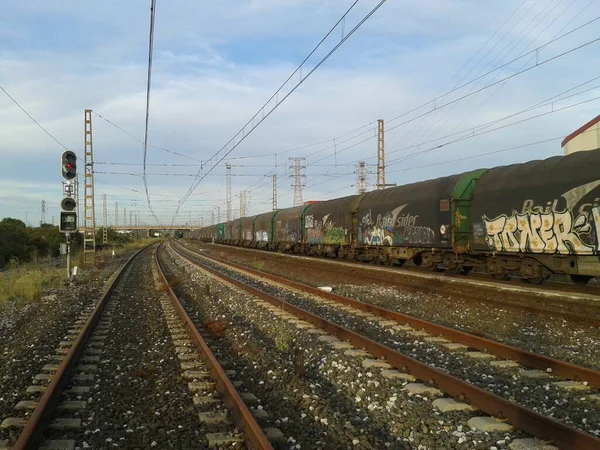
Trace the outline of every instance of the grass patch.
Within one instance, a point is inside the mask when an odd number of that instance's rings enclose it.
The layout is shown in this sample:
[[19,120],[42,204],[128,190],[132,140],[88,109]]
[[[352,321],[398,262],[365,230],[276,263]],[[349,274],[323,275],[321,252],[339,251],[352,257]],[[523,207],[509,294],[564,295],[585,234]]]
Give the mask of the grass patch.
[[275,335],[274,339],[275,347],[281,352],[289,352],[292,348],[294,344],[295,334],[291,331],[283,324],[279,324],[275,331]]
[[7,301],[24,301],[28,302],[37,301],[41,298],[43,289],[60,287],[66,281],[66,271],[62,268],[43,268],[39,267],[34,264],[21,264],[15,261],[11,261],[8,272],[0,275],[0,303]]

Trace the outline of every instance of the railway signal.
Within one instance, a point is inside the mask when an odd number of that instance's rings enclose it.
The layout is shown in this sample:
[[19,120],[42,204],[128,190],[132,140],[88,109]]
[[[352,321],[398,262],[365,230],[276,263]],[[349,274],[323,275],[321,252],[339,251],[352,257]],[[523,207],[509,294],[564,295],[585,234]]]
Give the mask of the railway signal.
[[62,155],[61,161],[62,175],[64,179],[71,180],[76,177],[76,154],[72,151],[65,151]]
[[77,158],[75,152],[66,150],[61,156],[61,175],[67,181],[63,183],[63,198],[61,202],[61,209],[59,223],[59,232],[65,233],[66,241],[65,245],[67,257],[67,274],[69,281],[71,280],[70,259],[70,234],[77,231],[77,213],[76,209],[77,205],[75,198],[77,179]]

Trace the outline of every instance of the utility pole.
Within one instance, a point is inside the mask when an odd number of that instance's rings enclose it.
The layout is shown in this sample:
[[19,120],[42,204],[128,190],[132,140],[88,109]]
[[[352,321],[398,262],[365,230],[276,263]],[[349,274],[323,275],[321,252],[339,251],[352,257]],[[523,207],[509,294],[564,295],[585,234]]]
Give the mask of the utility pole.
[[215,213],[214,208],[211,212],[211,225],[214,225],[215,223]]
[[385,161],[384,138],[384,123],[383,119],[378,119],[378,154],[377,177],[377,189],[380,190],[384,189],[388,187],[396,186],[396,184],[386,184],[385,177]]
[[232,221],[232,203],[231,180],[231,163],[226,163],[226,195],[227,217],[227,221]]
[[291,187],[295,188],[294,189],[294,206],[299,206],[303,204],[302,190],[304,186],[303,181],[307,178],[304,172],[306,168],[305,162],[307,158],[301,157],[303,158],[294,157],[296,158],[288,158],[293,164],[289,167],[293,173],[289,174],[292,181]]
[[119,225],[119,203],[117,202],[115,202],[114,222],[114,227],[118,227]]
[[43,200],[41,202],[41,212],[40,225],[46,223],[46,202],[47,201]]
[[221,222],[220,221],[220,206],[217,206],[217,223]]
[[365,161],[359,161],[357,169],[357,183],[356,185],[358,194],[364,194],[367,190],[367,170]]
[[272,194],[272,208],[273,210],[277,210],[277,199],[278,201],[277,194],[277,175],[275,174],[273,175],[272,176],[272,185],[273,183],[272,189],[273,193]]
[[92,136],[92,128],[91,109],[84,110],[84,150],[85,156],[84,179],[84,262],[91,258],[92,264],[95,264],[96,253],[95,252],[95,235],[96,231],[95,216],[94,189],[93,151]]
[[107,236],[107,229],[108,225],[107,214],[107,199],[106,194],[103,194],[103,224],[102,239],[102,243],[106,245],[108,241]]

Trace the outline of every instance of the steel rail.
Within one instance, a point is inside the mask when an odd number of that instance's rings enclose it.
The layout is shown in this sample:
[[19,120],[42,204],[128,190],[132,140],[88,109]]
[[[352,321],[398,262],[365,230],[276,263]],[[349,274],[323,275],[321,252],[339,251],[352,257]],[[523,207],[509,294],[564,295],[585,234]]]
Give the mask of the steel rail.
[[224,403],[232,413],[234,422],[238,428],[242,430],[249,448],[257,449],[274,450],[263,431],[231,382],[220,364],[212,352],[169,284],[163,271],[158,258],[158,251],[162,244],[154,250],[154,261],[158,272],[169,296],[180,317],[191,334],[194,342],[200,351],[218,390],[223,397]]
[[576,365],[571,363],[521,349],[485,338],[394,311],[369,304],[333,293],[329,293],[308,285],[276,275],[270,274],[216,257],[212,255],[200,255],[190,250],[180,246],[185,251],[226,264],[254,275],[315,295],[374,314],[381,317],[424,330],[432,334],[443,336],[451,340],[481,351],[486,351],[503,358],[516,361],[525,366],[543,370],[551,369],[553,375],[577,381],[585,381],[593,387],[600,388],[600,371]]
[[[536,297],[546,303],[546,307],[512,301],[504,301],[491,298],[482,298],[469,292],[461,292],[461,301],[472,303],[484,303],[514,310],[547,315],[551,314],[555,317],[559,317],[591,325],[600,326],[600,307],[583,304],[572,304],[580,310],[575,312],[557,309],[564,305],[551,298],[542,297],[535,291],[528,291],[516,293],[512,291],[509,283],[491,279],[485,279],[481,276],[466,278],[446,273],[437,273],[415,267],[405,267],[394,269],[386,269],[354,261],[325,261],[321,258],[304,255],[294,255],[258,249],[253,249],[223,244],[214,244],[236,250],[249,252],[258,251],[262,253],[284,257],[310,258],[330,265],[334,271],[340,272],[343,266],[364,268],[366,273],[361,276],[365,279],[369,279],[379,283],[381,279],[372,271],[384,272],[404,279],[386,280],[385,283],[393,286],[414,287],[414,283],[409,279],[420,278],[427,278],[437,283],[427,285],[427,289],[433,293],[444,295],[449,293],[444,291],[447,287],[438,285],[451,280],[451,288],[460,288],[459,282],[468,281],[481,281],[486,285],[477,284],[478,288],[488,291],[492,290],[497,286],[506,290],[505,296],[513,298],[517,295],[524,295]],[[583,292],[579,288],[563,292],[566,295],[576,294],[592,296],[596,294]],[[534,287],[543,291],[550,291],[539,286]],[[456,291],[450,295],[459,295]]]
[[107,302],[121,278],[136,257],[154,243],[152,243],[140,249],[126,261],[116,274],[100,299],[69,350],[63,359],[56,372],[52,377],[44,393],[14,445],[11,450],[23,450],[37,447],[53,412],[59,401],[61,393],[68,383],[77,363],[78,359],[103,312]]
[[600,439],[496,395],[422,363],[397,351],[376,342],[358,333],[352,331],[295,306],[278,297],[273,296],[226,275],[215,269],[205,266],[199,266],[179,252],[179,254],[191,264],[216,276],[235,286],[248,292],[334,335],[343,340],[351,342],[354,346],[368,350],[374,356],[384,358],[394,367],[408,371],[418,379],[434,385],[447,394],[462,401],[466,401],[478,409],[494,417],[505,420],[520,430],[544,440],[550,440],[561,449],[596,450],[600,447]]

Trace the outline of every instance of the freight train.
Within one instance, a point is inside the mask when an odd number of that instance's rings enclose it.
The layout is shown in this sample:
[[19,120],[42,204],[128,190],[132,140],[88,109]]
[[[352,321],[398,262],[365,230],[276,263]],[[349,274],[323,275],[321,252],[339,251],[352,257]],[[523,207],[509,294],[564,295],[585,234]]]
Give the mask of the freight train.
[[599,149],[518,164],[477,170],[396,187],[278,210],[201,228],[187,233],[187,238],[253,248],[376,263],[401,265],[410,259],[415,265],[425,268],[465,274],[477,267],[500,280],[517,271],[528,283],[539,284],[553,274],[568,274],[573,282],[583,284],[600,275],[600,153]]

